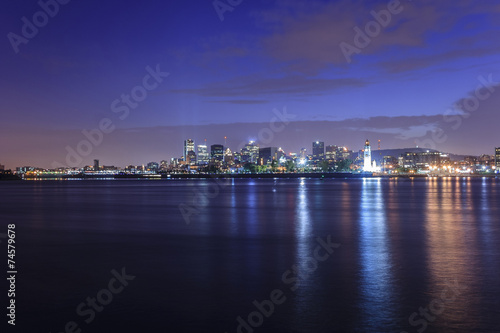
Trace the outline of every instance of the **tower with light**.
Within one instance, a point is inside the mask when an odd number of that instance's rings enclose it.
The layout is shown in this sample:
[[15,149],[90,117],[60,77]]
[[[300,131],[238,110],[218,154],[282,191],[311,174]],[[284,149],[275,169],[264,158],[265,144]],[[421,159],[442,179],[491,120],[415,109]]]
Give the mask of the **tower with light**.
[[369,172],[372,171],[371,152],[371,148],[369,140],[366,140],[364,148],[364,164],[363,171]]

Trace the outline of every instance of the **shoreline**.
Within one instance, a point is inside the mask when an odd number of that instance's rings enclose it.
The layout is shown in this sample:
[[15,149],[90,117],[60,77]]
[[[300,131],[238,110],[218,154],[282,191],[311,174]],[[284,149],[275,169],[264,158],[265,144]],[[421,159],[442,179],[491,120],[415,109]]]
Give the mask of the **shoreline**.
[[271,173],[267,174],[133,174],[103,175],[88,175],[80,174],[76,175],[52,176],[47,176],[29,177],[21,178],[16,176],[5,179],[0,178],[0,180],[113,180],[127,179],[148,180],[166,180],[170,179],[174,180],[201,179],[293,179],[303,178],[316,179],[351,179],[374,178],[382,178],[386,179],[397,178],[467,178],[499,178],[498,174],[481,175],[477,174],[461,175],[393,175],[384,175],[368,173]]

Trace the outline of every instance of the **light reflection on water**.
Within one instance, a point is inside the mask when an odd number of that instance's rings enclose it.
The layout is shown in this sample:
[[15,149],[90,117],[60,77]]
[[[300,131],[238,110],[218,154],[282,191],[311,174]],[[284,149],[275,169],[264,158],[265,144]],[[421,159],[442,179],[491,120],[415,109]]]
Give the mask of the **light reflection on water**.
[[[392,262],[388,240],[387,222],[384,195],[380,179],[363,179],[361,194],[361,198],[359,210],[360,216],[359,222],[360,226],[359,237],[361,276],[360,288],[362,301],[361,308],[366,322],[364,326],[371,331],[383,324],[389,325],[393,320],[394,314],[387,305],[393,303],[393,293],[394,287]],[[372,320],[374,315],[378,319],[375,324]]]
[[[423,327],[422,321],[412,326],[409,320],[412,314],[441,298],[442,292],[455,282],[460,288],[460,294],[429,322],[425,332],[466,332],[497,331],[500,326],[500,211],[499,180],[464,178],[429,179],[293,180],[232,180],[202,207],[187,226],[178,209],[179,203],[191,203],[194,195],[218,184],[214,180],[150,182],[133,181],[91,182],[25,182],[19,185],[0,184],[2,198],[1,221],[15,221],[19,226],[19,256],[23,258],[23,287],[18,298],[26,307],[22,314],[47,331],[54,331],[74,315],[74,306],[99,290],[110,269],[125,265],[139,274],[133,288],[119,296],[124,302],[101,313],[102,324],[94,323],[95,331],[116,331],[116,324],[124,331],[132,327],[139,331],[167,322],[177,332],[209,331],[236,332],[236,316],[245,316],[255,309],[251,301],[267,299],[271,290],[289,288],[281,280],[282,274],[296,264],[303,265],[316,247],[315,238],[329,235],[342,246],[300,285],[255,332],[416,332]],[[56,311],[64,311],[69,318],[53,318],[49,310],[37,305],[36,300],[48,300]],[[112,318],[128,318],[116,323]],[[64,289],[70,280],[76,283]],[[42,331],[37,325],[31,331]]]

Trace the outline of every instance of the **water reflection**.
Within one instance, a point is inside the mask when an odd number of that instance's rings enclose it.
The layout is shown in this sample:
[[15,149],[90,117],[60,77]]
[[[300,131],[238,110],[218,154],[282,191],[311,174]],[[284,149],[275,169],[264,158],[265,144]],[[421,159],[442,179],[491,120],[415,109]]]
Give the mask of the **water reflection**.
[[477,270],[476,260],[470,248],[477,248],[475,232],[470,229],[476,226],[474,210],[474,201],[471,196],[472,185],[470,179],[463,178],[434,180],[427,183],[427,197],[425,210],[426,216],[425,226],[427,233],[427,240],[429,283],[428,291],[429,303],[435,304],[429,310],[434,320],[428,323],[436,327],[451,327],[461,321],[473,320],[475,310],[477,306],[474,296],[477,292],[476,288],[479,281],[475,277]]
[[[312,226],[311,215],[311,208],[309,202],[309,197],[308,186],[309,182],[306,183],[302,178],[297,191],[295,221],[295,231],[296,247],[295,264],[298,269],[299,273],[306,273],[305,267],[308,265],[307,258],[312,256],[311,250],[309,245],[312,240],[311,230]],[[313,296],[310,292],[312,280],[311,275],[299,281],[298,288],[294,291],[295,295],[294,313],[295,312],[294,320],[297,320],[297,325],[303,324],[300,319],[310,310],[309,304]]]
[[392,310],[387,305],[393,302],[393,275],[390,251],[388,241],[387,221],[385,211],[381,180],[379,179],[363,179],[361,192],[360,211],[360,233],[359,237],[360,251],[360,290],[362,299],[360,305],[366,327],[376,328],[385,323],[390,324],[393,319]]

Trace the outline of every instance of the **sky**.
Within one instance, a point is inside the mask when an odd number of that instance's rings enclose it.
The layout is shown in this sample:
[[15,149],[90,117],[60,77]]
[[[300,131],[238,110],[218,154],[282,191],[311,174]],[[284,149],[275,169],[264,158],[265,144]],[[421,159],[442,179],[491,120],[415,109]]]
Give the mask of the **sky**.
[[86,165],[98,158],[103,165],[143,164],[181,156],[183,141],[191,137],[197,143],[225,143],[234,151],[248,140],[256,140],[262,146],[280,146],[290,153],[305,147],[310,151],[312,141],[321,140],[327,144],[346,145],[354,151],[361,149],[366,138],[374,142],[380,139],[384,148],[428,147],[459,154],[492,154],[495,146],[500,146],[500,131],[494,125],[500,118],[498,113],[500,82],[500,4],[496,1],[449,0],[357,1],[226,0],[216,1],[130,1],[21,0],[4,2],[0,17],[0,27],[4,36],[0,45],[0,163],[10,168],[26,165],[45,167]]

